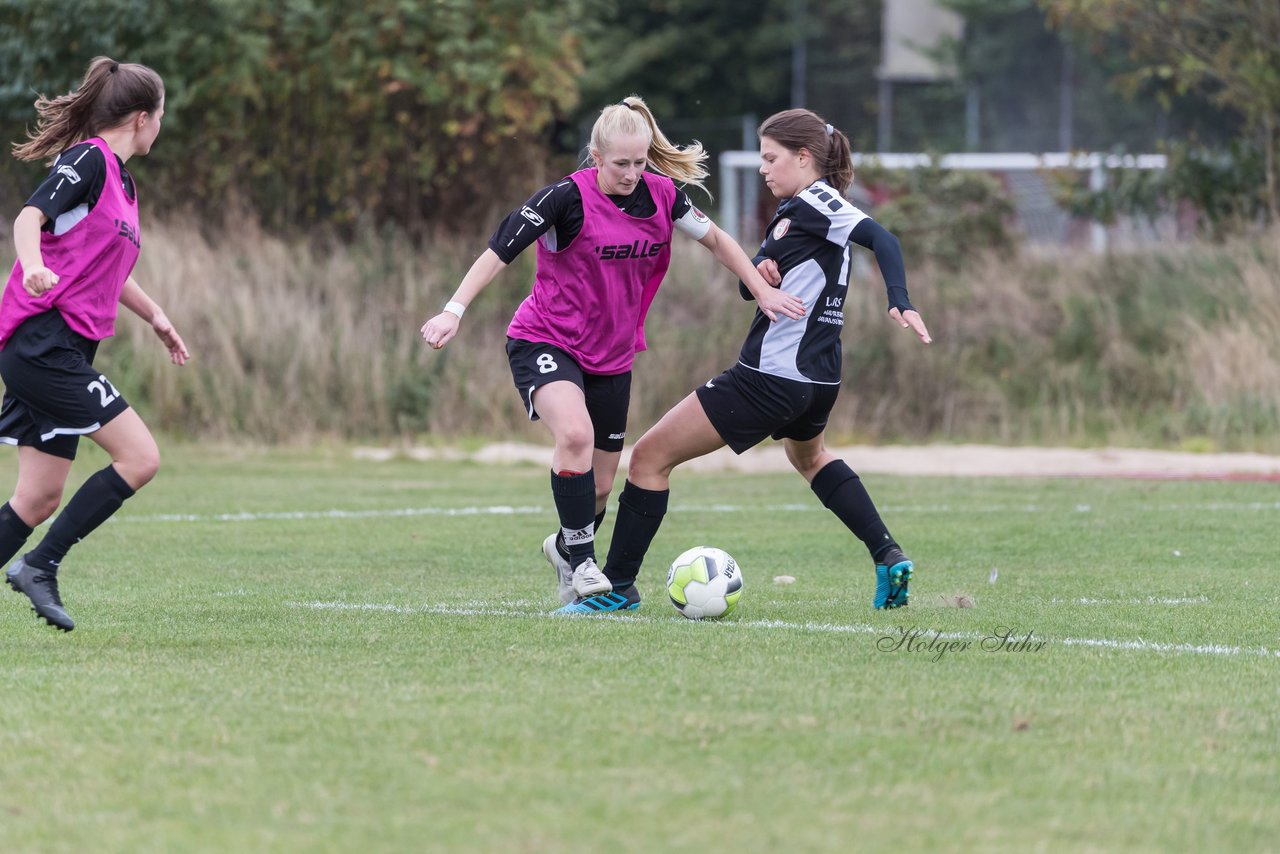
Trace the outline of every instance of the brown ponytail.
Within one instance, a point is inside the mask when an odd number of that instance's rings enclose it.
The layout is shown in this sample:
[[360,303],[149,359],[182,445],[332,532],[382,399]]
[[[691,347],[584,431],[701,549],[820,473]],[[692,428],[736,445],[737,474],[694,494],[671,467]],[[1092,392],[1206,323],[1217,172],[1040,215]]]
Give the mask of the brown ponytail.
[[820,175],[837,190],[844,193],[852,183],[854,175],[849,141],[845,134],[808,109],[791,109],[772,115],[762,123],[758,131],[760,138],[769,137],[784,147],[794,152],[805,149],[814,160]]
[[38,116],[35,131],[28,131],[26,143],[13,143],[13,154],[18,160],[29,161],[44,159],[51,160],[73,145],[123,123],[134,112],[154,113],[159,107],[164,94],[163,82],[155,71],[144,65],[118,62],[101,56],[92,60],[79,86],[70,93],[50,99],[42,96],[34,103]]

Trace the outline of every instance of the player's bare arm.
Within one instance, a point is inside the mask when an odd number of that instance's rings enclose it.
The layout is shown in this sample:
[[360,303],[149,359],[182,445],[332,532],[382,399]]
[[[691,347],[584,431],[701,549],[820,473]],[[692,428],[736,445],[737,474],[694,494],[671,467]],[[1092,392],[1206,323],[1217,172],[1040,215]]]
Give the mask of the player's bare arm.
[[698,241],[711,252],[723,266],[735,273],[755,298],[760,310],[772,321],[776,322],[779,314],[794,320],[805,317],[805,305],[799,298],[771,286],[760,274],[738,244],[721,229],[713,224],[704,237]]
[[507,266],[492,249],[487,249],[476,260],[443,310],[424,324],[421,329],[424,341],[436,350],[441,349],[456,335],[464,312],[474,298]]
[[120,302],[129,310],[150,324],[153,330],[169,352],[171,363],[181,366],[189,360],[190,354],[182,338],[162,308],[149,297],[133,277],[129,276],[126,280],[121,293]]

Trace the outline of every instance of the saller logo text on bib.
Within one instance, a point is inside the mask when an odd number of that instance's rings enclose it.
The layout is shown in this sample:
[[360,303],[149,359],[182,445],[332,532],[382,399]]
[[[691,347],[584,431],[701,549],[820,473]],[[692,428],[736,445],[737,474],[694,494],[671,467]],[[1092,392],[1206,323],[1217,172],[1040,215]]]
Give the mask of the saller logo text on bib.
[[117,236],[123,236],[140,249],[140,239],[138,231],[133,225],[122,220],[116,219],[115,222],[118,228]]
[[601,260],[619,260],[647,258],[657,256],[667,245],[666,241],[651,244],[646,240],[644,241],[636,241],[631,244],[604,245],[595,247],[595,252],[599,255]]

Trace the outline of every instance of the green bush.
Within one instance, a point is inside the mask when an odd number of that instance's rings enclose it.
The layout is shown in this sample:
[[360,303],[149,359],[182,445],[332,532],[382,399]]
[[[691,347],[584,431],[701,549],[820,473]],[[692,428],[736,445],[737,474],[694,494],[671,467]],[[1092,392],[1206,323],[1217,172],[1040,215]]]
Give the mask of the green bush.
[[1079,172],[1063,172],[1056,175],[1055,195],[1059,204],[1072,214],[1110,225],[1121,215],[1151,218],[1185,207],[1195,212],[1197,225],[1203,235],[1213,239],[1220,239],[1247,231],[1256,231],[1268,221],[1268,214],[1264,156],[1258,145],[1239,138],[1220,151],[1188,143],[1176,143],[1168,146],[1168,170],[1115,169],[1108,176],[1108,185],[1102,190],[1090,190]]
[[988,251],[1011,253],[1016,246],[1009,228],[1014,212],[1013,205],[1000,182],[988,173],[962,170],[944,170],[935,165],[907,170],[889,170],[873,163],[858,170],[859,182],[888,197],[874,209],[876,219],[897,236],[910,251],[909,264],[933,263],[949,270],[959,270],[971,266],[972,261]]
[[[289,0],[82,0],[71,14],[57,5],[27,0],[0,0],[0,116],[8,140],[21,139],[24,127],[34,126],[34,93],[57,95],[75,86],[93,55],[151,64],[166,80],[167,110],[164,135],[144,168],[143,193],[169,208],[187,207],[216,222],[237,216],[243,206],[270,227],[333,224],[347,229],[365,219],[420,231],[469,224],[468,216],[488,209],[495,198],[513,201],[537,181],[553,125],[575,105],[581,60],[574,22],[587,0],[434,0],[428,3],[375,0],[355,4]],[[1,168],[19,193],[28,191],[39,170],[4,157]]]

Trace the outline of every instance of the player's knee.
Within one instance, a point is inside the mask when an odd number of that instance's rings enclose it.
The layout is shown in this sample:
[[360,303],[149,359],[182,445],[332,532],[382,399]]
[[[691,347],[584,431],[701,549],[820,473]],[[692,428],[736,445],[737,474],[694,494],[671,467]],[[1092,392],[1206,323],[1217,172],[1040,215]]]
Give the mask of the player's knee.
[[577,424],[566,426],[555,436],[557,447],[562,453],[574,456],[590,455],[594,445],[594,430],[589,422],[582,424]]
[[38,526],[50,518],[61,504],[64,489],[60,486],[55,489],[51,488],[46,488],[19,490],[15,496],[14,503],[21,508],[21,516],[26,523],[32,527]]
[[654,442],[646,441],[646,437],[642,437],[633,448],[628,468],[629,478],[634,480],[638,477],[655,476],[666,476],[670,474],[670,467],[665,464],[664,456]]
[[784,447],[786,456],[789,462],[795,469],[803,474],[807,469],[811,468],[814,462],[815,455],[805,449],[798,448],[790,443],[786,443]]
[[813,449],[788,446],[786,450],[787,458],[797,472],[801,474],[807,481],[811,481],[815,475],[835,458],[823,448]]
[[120,471],[121,476],[135,491],[151,481],[159,471],[160,463],[159,449],[154,446],[140,450],[132,454],[127,458],[118,462],[117,467]]
[[160,468],[160,455],[158,449],[155,449],[140,460],[140,474],[144,479],[144,483],[151,481],[157,475]]
[[824,466],[817,463],[815,459],[808,459],[804,460],[792,460],[794,469],[807,481],[812,481],[814,477]]

